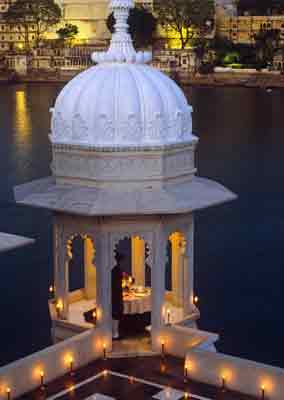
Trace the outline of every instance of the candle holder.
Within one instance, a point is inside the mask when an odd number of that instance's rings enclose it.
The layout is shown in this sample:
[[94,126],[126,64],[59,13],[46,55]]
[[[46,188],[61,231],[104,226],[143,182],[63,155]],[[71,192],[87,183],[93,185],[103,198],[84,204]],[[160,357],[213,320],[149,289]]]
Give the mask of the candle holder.
[[49,295],[50,299],[53,299],[54,297],[54,288],[51,284],[49,287]]
[[63,309],[63,304],[62,300],[58,300],[56,303],[55,309],[56,307],[57,317],[60,318],[61,318],[61,313]]
[[167,311],[167,325],[171,325],[171,312],[169,308]]
[[40,390],[43,391],[45,390],[44,379],[44,371],[41,371],[40,374]]
[[265,400],[265,388],[263,385],[261,388],[261,400]]
[[184,382],[186,383],[188,379],[188,369],[187,365],[185,365],[184,370]]
[[161,342],[161,350],[162,356],[164,359],[165,355],[165,342],[163,339]]
[[103,360],[106,360],[107,358],[106,344],[104,342],[103,347]]
[[95,326],[97,322],[97,313],[96,308],[92,313],[92,321]]
[[70,367],[69,372],[69,373],[72,378],[75,374],[74,369],[74,361],[72,357],[70,357],[69,362],[69,369]]
[[222,385],[221,386],[222,392],[225,392],[226,390],[226,380],[225,376],[222,376]]

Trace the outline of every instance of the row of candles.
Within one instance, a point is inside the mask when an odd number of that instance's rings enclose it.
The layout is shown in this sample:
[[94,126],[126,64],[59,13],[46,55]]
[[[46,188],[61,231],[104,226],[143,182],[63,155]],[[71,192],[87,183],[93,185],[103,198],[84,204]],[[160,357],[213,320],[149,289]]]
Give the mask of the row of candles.
[[[189,377],[190,369],[190,363],[188,360],[185,362],[184,371],[184,382],[188,382],[187,381]],[[225,374],[221,375],[221,379],[220,383],[221,385],[221,389],[224,393],[227,389],[227,380]],[[161,353],[163,358],[165,357],[166,351],[166,343],[164,339],[162,339],[161,342]],[[261,400],[265,400],[266,396],[265,387],[265,385],[262,385],[260,389],[261,393],[261,397],[260,398]]]
[[[227,386],[226,377],[222,374],[221,381],[221,387],[222,391],[226,391]],[[62,300],[58,300],[56,304],[56,308],[58,315],[63,309],[63,304]],[[166,322],[169,326],[171,323],[171,310],[167,308],[166,313]],[[161,352],[163,357],[165,357],[165,341],[161,339]],[[189,368],[187,364],[185,364],[184,371],[184,377],[186,381],[189,373]],[[265,400],[265,387],[263,384],[261,387],[261,400]],[[70,358],[70,374],[72,375],[74,374],[73,367],[73,358]],[[40,374],[41,384],[41,388],[44,388],[43,380],[44,378],[44,373],[42,370]],[[106,344],[103,344],[103,359],[106,360],[106,350],[107,352]],[[54,286],[49,286],[49,292],[52,297],[54,294]],[[11,389],[7,387],[7,400],[10,400],[11,393]],[[198,296],[194,296],[193,301],[195,305],[199,302]],[[93,318],[95,322],[97,318],[97,311],[93,311]]]
[[[75,376],[74,363],[74,357],[70,355],[66,359],[66,363],[68,367],[68,372],[71,377]],[[44,381],[45,373],[42,369],[38,371],[39,381],[39,386],[40,390],[44,392],[46,387]],[[107,358],[107,347],[106,343],[103,343],[102,348],[102,356],[105,361]],[[11,400],[11,396],[12,390],[9,386],[6,389],[6,396],[7,400]],[[105,376],[105,372],[104,370],[104,374]]]
[[[74,368],[74,357],[70,355],[66,360],[67,364],[69,367],[69,372],[70,376],[74,376],[75,373]],[[45,375],[44,370],[41,369],[39,372],[40,386],[40,391],[45,391],[45,386],[44,379]],[[189,377],[190,373],[190,362],[187,360],[184,367],[184,381],[186,382]],[[224,374],[221,377],[221,389],[224,393],[227,389],[227,380]],[[107,347],[106,343],[102,343],[102,356],[105,361],[107,358]],[[165,358],[165,349],[166,351],[165,344],[166,346],[165,340],[161,339],[161,349],[162,357]],[[265,400],[266,393],[265,392],[265,387],[263,384],[261,387],[261,400]],[[6,390],[7,400],[11,400],[11,388],[7,386]],[[185,392],[185,398],[189,398],[189,394]],[[105,370],[103,375],[107,375],[107,371]],[[133,377],[131,383],[135,380]]]
[[[221,389],[224,393],[227,389],[227,380],[225,375],[221,375]],[[186,382],[189,376],[189,368],[190,364],[188,361],[185,363],[184,372],[184,381]],[[262,385],[260,389],[261,399],[261,400],[265,400],[265,385]]]

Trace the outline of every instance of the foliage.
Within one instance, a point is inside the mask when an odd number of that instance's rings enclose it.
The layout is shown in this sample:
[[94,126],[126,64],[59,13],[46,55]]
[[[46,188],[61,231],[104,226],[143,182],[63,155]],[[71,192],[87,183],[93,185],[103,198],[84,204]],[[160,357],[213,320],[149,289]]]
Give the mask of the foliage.
[[238,52],[237,51],[233,51],[228,53],[227,53],[224,58],[223,61],[225,65],[233,64],[241,62],[240,61],[240,56]]
[[7,12],[3,14],[4,19],[10,24],[15,24],[23,28],[25,44],[27,51],[30,47],[30,43],[29,32],[32,25],[35,27],[34,33],[36,46],[38,45],[42,36],[48,29],[50,27],[57,24],[60,20],[61,16],[61,10],[54,0],[16,0],[16,2],[11,4]]
[[242,64],[245,67],[250,67],[254,68],[257,62],[256,55],[256,49],[251,45],[238,43],[234,43],[228,39],[226,39],[217,35],[211,42],[210,45],[211,49],[215,51],[215,60],[217,65],[226,65],[234,63]]
[[57,30],[56,32],[60,40],[65,41],[71,42],[76,36],[79,32],[79,30],[77,26],[73,24],[67,23],[66,22],[65,26]]
[[[157,20],[150,11],[141,6],[139,7],[137,6],[130,10],[130,14],[128,20],[129,27],[129,31],[133,38],[134,44],[137,48],[149,46],[153,44],[154,38],[154,34],[156,30],[157,24]],[[108,16],[107,23],[107,27],[112,34],[114,32],[115,20],[113,13]]]
[[199,38],[194,38],[192,41],[193,46],[193,50],[197,59],[198,63],[202,63],[205,57],[205,55],[207,55],[210,48],[210,45],[208,40],[203,37],[197,37]]
[[178,33],[182,49],[189,45],[194,36],[203,37],[212,30],[213,25],[215,8],[214,7],[214,0],[161,0],[156,3],[155,10],[158,16],[158,20],[162,27],[171,29]]
[[266,63],[264,64],[272,63],[274,55],[279,48],[280,38],[280,30],[261,30],[254,36],[257,61],[260,63]]

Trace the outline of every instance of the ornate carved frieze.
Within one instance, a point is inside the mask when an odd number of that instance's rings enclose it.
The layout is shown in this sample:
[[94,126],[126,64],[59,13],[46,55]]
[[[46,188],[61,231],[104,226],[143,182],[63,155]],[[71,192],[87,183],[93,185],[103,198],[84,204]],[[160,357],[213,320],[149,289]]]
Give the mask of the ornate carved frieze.
[[56,177],[61,180],[67,179],[69,182],[75,179],[77,183],[84,185],[90,185],[99,186],[118,183],[121,184],[130,185],[141,182],[152,184],[164,183],[169,179],[177,179],[180,177],[192,177],[195,172],[194,159],[194,155],[195,145],[190,145],[185,147],[169,149],[167,151],[139,152],[135,153],[131,151],[127,152],[106,152],[95,150],[93,151],[89,149],[83,150],[58,148],[54,147],[53,152],[53,172]]

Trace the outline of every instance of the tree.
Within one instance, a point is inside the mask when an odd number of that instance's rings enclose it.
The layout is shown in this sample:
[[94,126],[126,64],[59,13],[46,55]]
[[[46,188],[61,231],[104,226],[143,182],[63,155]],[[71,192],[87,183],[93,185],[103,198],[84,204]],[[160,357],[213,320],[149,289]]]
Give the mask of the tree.
[[261,29],[258,33],[254,35],[256,55],[259,63],[264,64],[272,63],[274,55],[279,48],[280,38],[280,31],[276,29],[268,30]]
[[[147,47],[153,44],[154,34],[156,30],[157,23],[156,19],[150,11],[141,6],[137,6],[130,10],[128,21],[129,27],[129,31],[132,36],[134,43],[135,47],[139,48],[143,47]],[[112,12],[108,17],[107,22],[107,27],[112,34],[114,32],[115,18]]]
[[[23,28],[26,51],[30,49],[30,39],[29,34],[32,26],[34,26],[34,33],[36,46],[38,45],[42,36],[50,27],[59,23],[61,16],[61,10],[54,0],[16,0],[16,2],[11,4],[8,10],[4,15],[6,22],[12,25],[16,25]],[[22,34],[21,29],[18,34]]]
[[155,8],[158,16],[158,20],[162,27],[172,29],[178,34],[182,49],[189,45],[191,40],[195,37],[204,37],[212,30],[215,11],[215,4],[214,0],[160,0],[157,4]]
[[76,36],[79,32],[79,30],[77,26],[69,23],[68,22],[65,26],[56,31],[57,35],[58,35],[60,40],[64,42],[65,41],[71,43],[72,41]]

